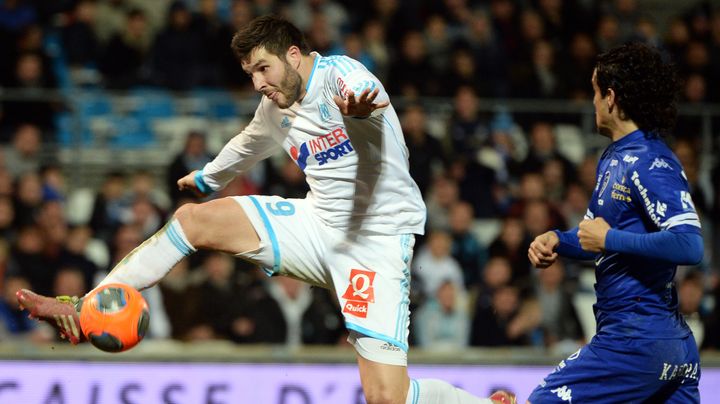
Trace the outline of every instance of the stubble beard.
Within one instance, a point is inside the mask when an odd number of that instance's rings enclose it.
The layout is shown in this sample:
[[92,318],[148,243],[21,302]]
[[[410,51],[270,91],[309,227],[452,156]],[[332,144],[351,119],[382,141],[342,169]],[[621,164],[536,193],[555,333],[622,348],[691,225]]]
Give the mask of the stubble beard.
[[278,99],[277,104],[279,108],[284,109],[288,108],[300,98],[301,92],[301,84],[302,80],[298,72],[293,69],[286,61],[285,64],[285,71],[283,79],[279,86],[278,90],[284,97],[286,101],[282,102]]

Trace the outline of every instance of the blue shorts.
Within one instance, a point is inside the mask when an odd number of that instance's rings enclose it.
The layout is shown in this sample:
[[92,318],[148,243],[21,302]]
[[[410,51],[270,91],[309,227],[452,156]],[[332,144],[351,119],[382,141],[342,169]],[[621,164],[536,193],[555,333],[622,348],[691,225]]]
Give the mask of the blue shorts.
[[553,372],[549,374],[531,394],[528,400],[531,404],[551,403],[700,403],[700,397],[698,385],[701,372],[698,350],[692,335],[679,339],[657,340],[602,336],[596,335],[590,343],[560,363]]

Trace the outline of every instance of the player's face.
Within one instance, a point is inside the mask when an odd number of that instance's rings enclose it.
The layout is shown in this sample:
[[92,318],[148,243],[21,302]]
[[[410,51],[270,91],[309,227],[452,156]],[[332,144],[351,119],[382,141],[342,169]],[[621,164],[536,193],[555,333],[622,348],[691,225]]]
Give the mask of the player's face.
[[298,72],[288,62],[275,55],[268,52],[263,48],[258,48],[251,53],[247,60],[242,62],[242,68],[251,76],[255,89],[266,96],[277,105],[281,108],[288,108],[300,98],[302,87],[302,79]]
[[601,94],[600,89],[597,83],[597,73],[595,69],[592,78],[592,85],[594,93],[593,102],[595,113],[596,125],[600,134],[607,136],[611,136],[610,130],[607,124],[609,116],[608,108],[605,102],[605,98]]

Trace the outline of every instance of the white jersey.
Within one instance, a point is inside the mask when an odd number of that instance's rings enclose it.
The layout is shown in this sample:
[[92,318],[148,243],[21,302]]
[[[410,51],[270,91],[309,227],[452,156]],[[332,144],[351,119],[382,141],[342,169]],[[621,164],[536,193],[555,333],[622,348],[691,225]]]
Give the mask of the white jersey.
[[367,232],[391,235],[411,233],[423,234],[426,212],[419,189],[409,174],[408,153],[398,117],[392,105],[374,112],[370,118],[361,119],[343,116],[334,101],[333,96],[345,97],[351,89],[357,96],[366,88],[380,90],[375,102],[387,101],[389,97],[379,80],[360,63],[346,56],[323,57],[314,52],[315,62],[307,84],[305,98],[286,109],[281,109],[264,95],[252,120],[244,130],[229,142],[215,159],[204,167],[201,177],[213,191],[222,188],[237,175],[246,171],[257,162],[272,155],[281,148],[287,152],[304,172],[310,188],[307,198],[319,218],[328,225],[342,230]]

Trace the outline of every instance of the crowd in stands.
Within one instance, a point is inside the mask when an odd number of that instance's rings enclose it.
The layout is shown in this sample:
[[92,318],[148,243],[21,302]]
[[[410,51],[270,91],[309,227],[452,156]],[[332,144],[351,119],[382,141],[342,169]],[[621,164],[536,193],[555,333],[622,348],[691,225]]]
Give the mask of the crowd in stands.
[[[235,30],[258,15],[274,12],[285,15],[306,33],[312,48],[324,55],[346,54],[366,64],[383,82],[393,98],[404,101],[398,109],[410,154],[410,169],[429,207],[426,235],[418,239],[413,265],[412,322],[411,343],[427,349],[457,351],[469,346],[534,346],[572,352],[592,334],[593,263],[562,261],[542,271],[531,268],[526,252],[531,239],[549,229],[574,227],[583,217],[596,182],[596,150],[582,148],[583,138],[597,135],[581,132],[574,153],[560,140],[562,130],[578,123],[543,114],[486,114],[478,104],[490,98],[561,99],[587,103],[592,97],[590,79],[597,53],[632,39],[661,47],[676,63],[683,80],[681,102],[692,104],[720,102],[720,67],[720,10],[703,1],[687,2],[666,22],[644,13],[639,0],[378,0],[363,2],[344,0],[95,0],[0,0],[0,88],[31,95],[50,88],[72,97],[73,91],[131,92],[139,88],[153,88],[178,94],[212,88],[243,94],[253,89],[227,46]],[[64,168],[49,156],[58,142],[58,117],[68,111],[61,98],[4,98],[0,115],[0,341],[9,337],[51,342],[57,337],[19,312],[13,292],[24,286],[46,295],[83,295],[126,254],[160,228],[178,206],[198,199],[177,190],[175,181],[188,172],[202,167],[214,156],[202,131],[191,131],[161,180],[147,171],[128,172],[112,165],[83,214],[73,211],[78,190],[68,187]],[[144,292],[151,308],[150,337],[188,341],[223,339],[239,343],[342,344],[347,333],[334,294],[287,278],[268,278],[251,265],[219,253],[200,253],[181,261],[159,285]],[[699,267],[679,268],[677,282],[681,309],[703,349],[720,349],[720,278],[711,253],[720,215],[720,167],[703,160],[702,123],[683,116],[670,143],[683,164],[704,229],[707,257]],[[272,158],[215,196],[263,193],[302,198],[307,191],[302,172],[288,157]],[[429,97],[445,98],[453,108],[448,120],[435,123],[424,101]],[[712,128],[720,136],[717,119]]]

